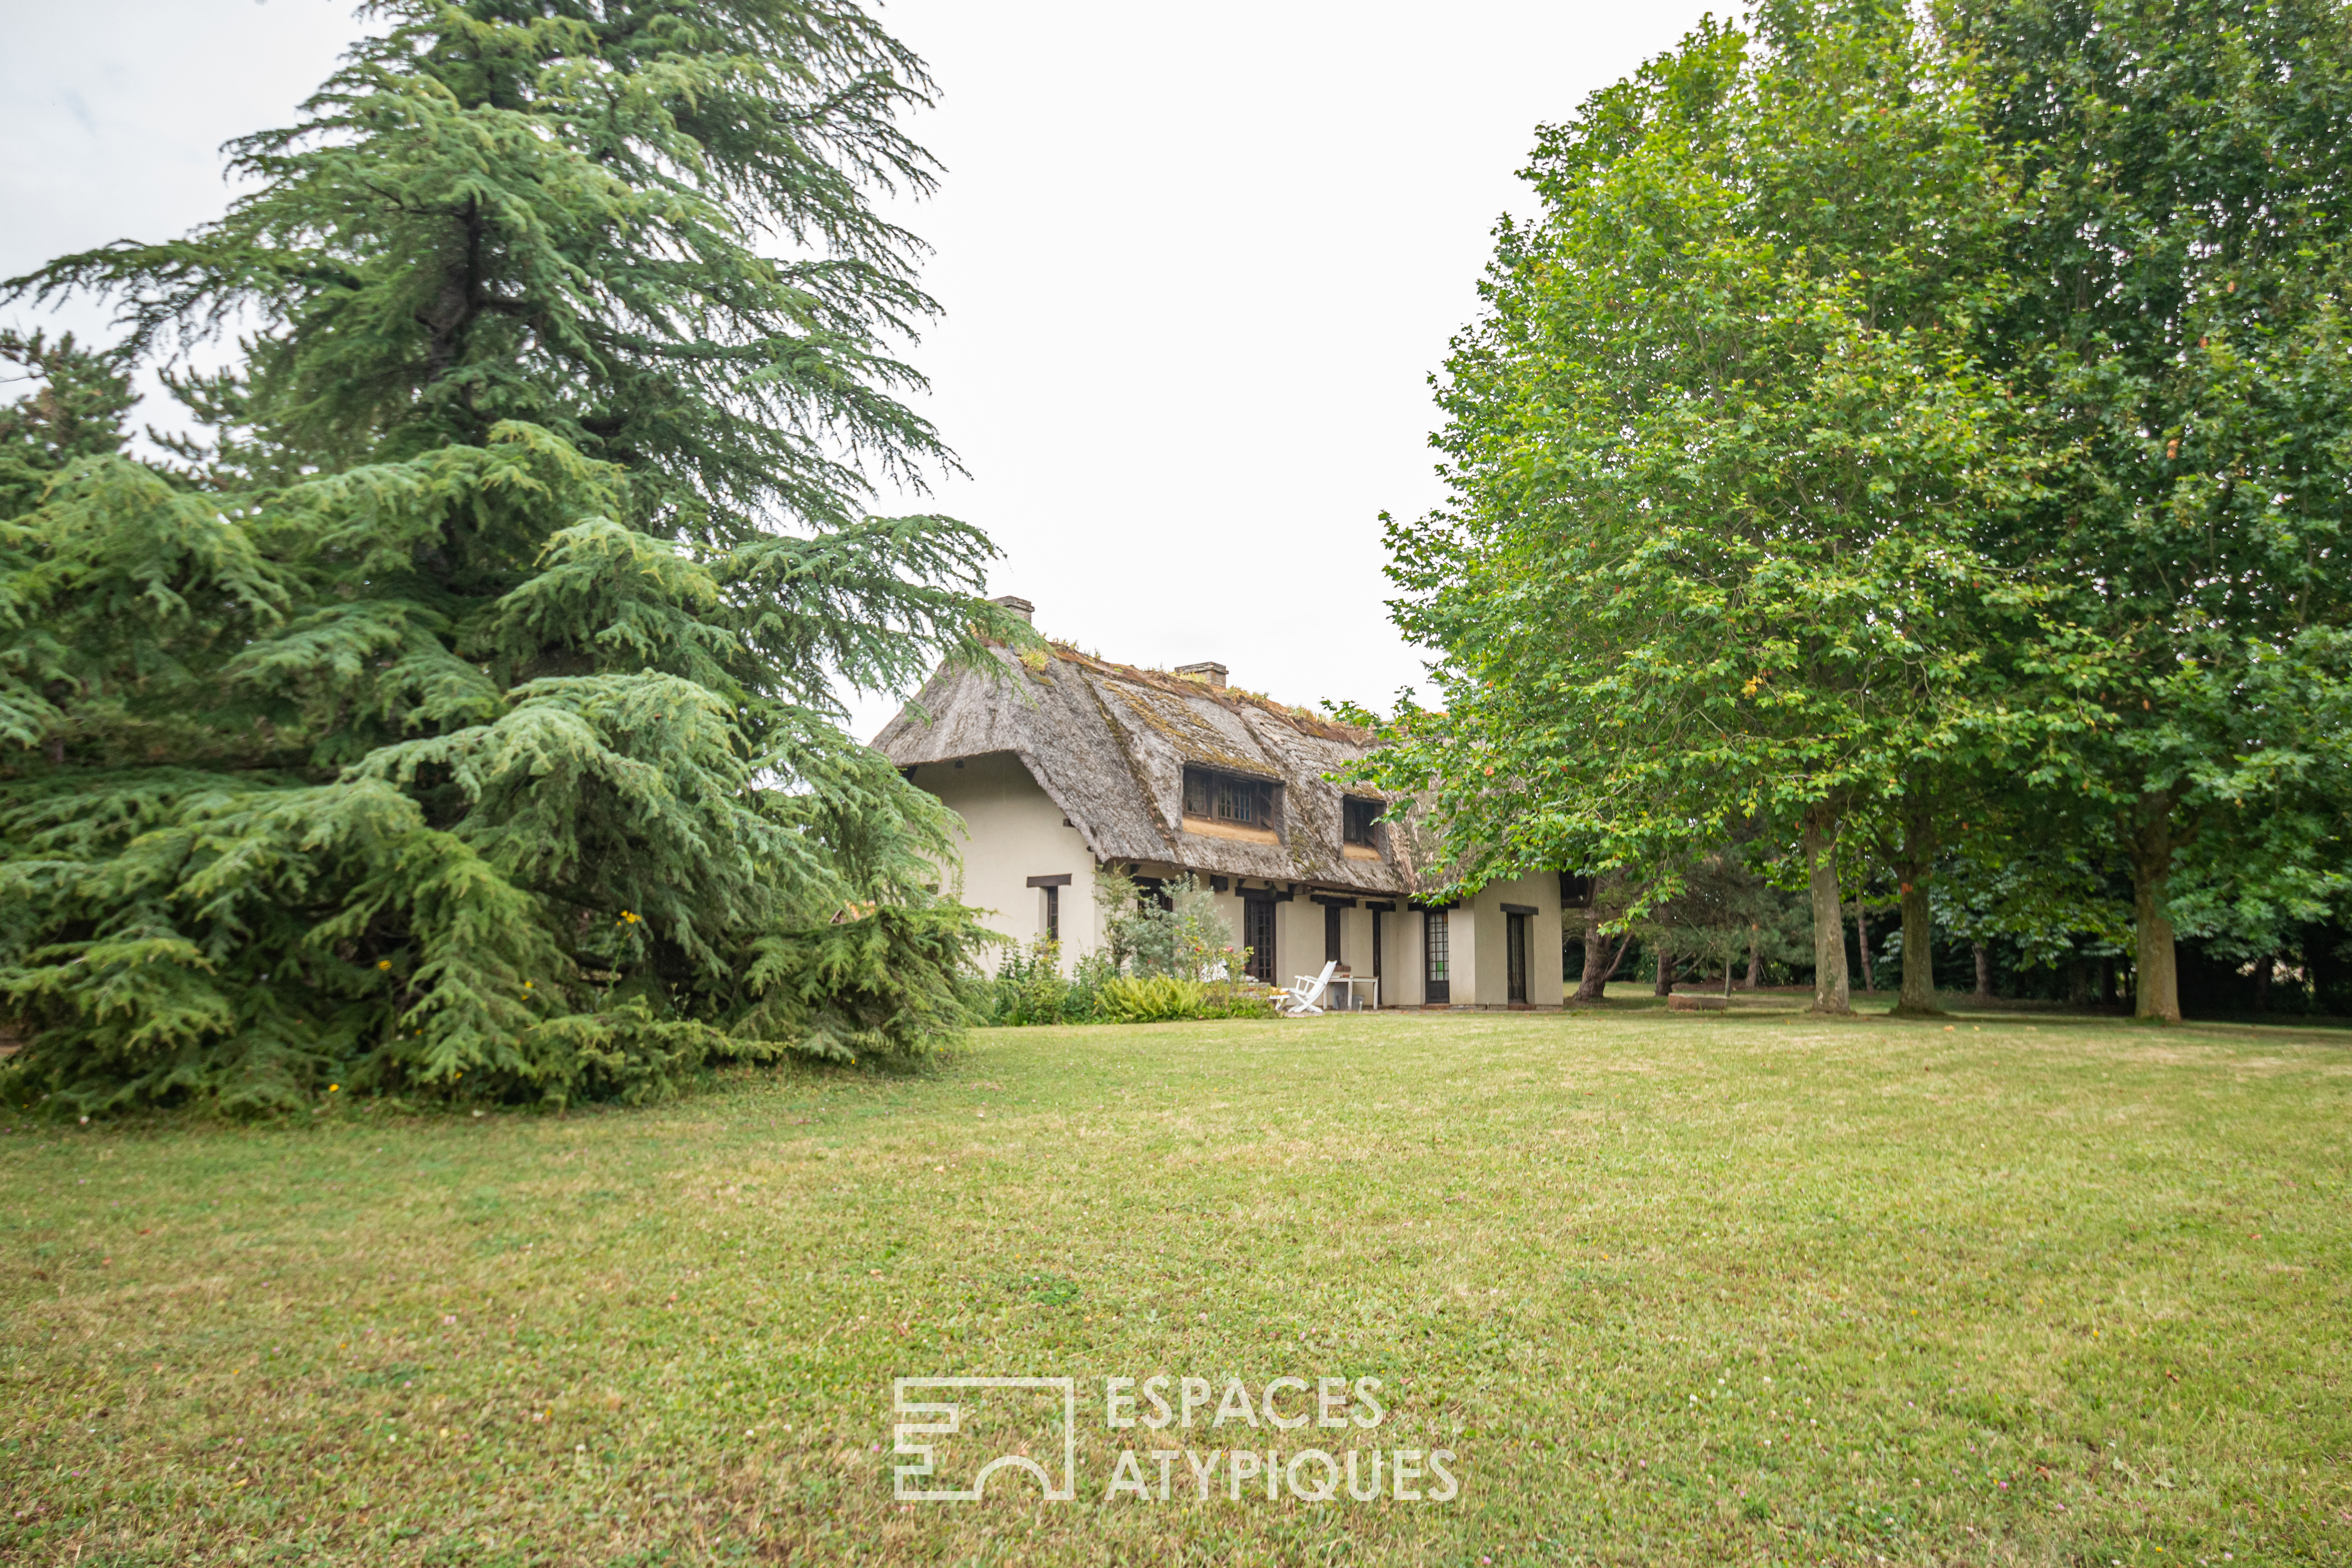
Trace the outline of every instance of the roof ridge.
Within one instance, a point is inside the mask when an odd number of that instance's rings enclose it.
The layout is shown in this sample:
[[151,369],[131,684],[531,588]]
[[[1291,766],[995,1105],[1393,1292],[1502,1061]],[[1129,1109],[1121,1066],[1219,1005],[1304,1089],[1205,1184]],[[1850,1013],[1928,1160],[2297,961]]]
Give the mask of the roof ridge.
[[1201,697],[1238,712],[1244,706],[1255,708],[1306,734],[1362,747],[1371,745],[1375,738],[1371,731],[1279,702],[1266,695],[1229,685],[1221,689],[1195,678],[1120,664],[1081,651],[1075,645],[1048,638],[1047,645],[1055,658],[1097,673],[1185,698]]

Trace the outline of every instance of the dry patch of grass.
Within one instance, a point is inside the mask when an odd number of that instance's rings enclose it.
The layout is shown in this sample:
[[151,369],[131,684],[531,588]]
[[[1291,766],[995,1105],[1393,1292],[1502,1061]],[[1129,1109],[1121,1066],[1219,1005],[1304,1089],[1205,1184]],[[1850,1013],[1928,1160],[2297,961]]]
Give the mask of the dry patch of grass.
[[[2343,1563],[2352,1533],[2346,1366],[2352,1039],[2283,1029],[2172,1029],[2019,1014],[1831,1026],[1750,1002],[1729,1013],[1429,1016],[990,1033],[959,1061],[916,1079],[811,1072],[739,1079],[678,1106],[630,1112],[402,1121],[354,1108],[303,1129],[0,1124],[0,1558],[19,1562],[587,1563],[777,1560],[1512,1563],[1543,1562]],[[1451,1449],[1461,1494],[1450,1503],[1197,1500],[1179,1458],[1171,1502],[1105,1496],[1118,1450],[1176,1447],[1297,1449],[1308,1433],[1104,1428],[1101,1379],[1381,1378],[1381,1427],[1324,1435],[1325,1445]],[[892,1500],[893,1376],[1069,1374],[1081,1387],[1077,1500],[1041,1503],[1033,1482],[977,1504],[906,1505]],[[982,1434],[1037,1446],[1015,1415],[981,1412]]]

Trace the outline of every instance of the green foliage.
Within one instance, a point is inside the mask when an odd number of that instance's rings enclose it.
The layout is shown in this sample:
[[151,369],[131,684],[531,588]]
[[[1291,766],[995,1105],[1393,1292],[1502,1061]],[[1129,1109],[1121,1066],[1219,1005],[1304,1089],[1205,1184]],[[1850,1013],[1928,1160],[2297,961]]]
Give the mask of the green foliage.
[[[1457,845],[1476,847],[1456,873],[1463,884],[1549,865],[1633,868],[1662,900],[1706,846],[1762,831],[1789,843],[1801,826],[1818,859],[1849,814],[1902,794],[1928,762],[1982,752],[2022,721],[1987,698],[1989,651],[2034,611],[2035,591],[1984,557],[1974,531],[2032,486],[2002,436],[2015,422],[2002,386],[1972,355],[1976,322],[2006,296],[1997,246],[2015,197],[1957,68],[1900,10],[1788,5],[1768,16],[1765,50],[1710,24],[1542,137],[1530,175],[1544,205],[1533,226],[1505,225],[1484,289],[1489,311],[1456,342],[1442,392],[1452,504],[1418,523],[1389,527],[1403,629],[1439,655],[1444,712],[1405,711],[1375,773],[1392,790],[1424,790]],[[1834,883],[1815,902],[1824,931],[1838,921]]]
[[2099,866],[2129,868],[2142,1015],[2174,1018],[2172,928],[2242,949],[2279,943],[2284,928],[2341,907],[2352,865],[2352,766],[2344,725],[2352,679],[2352,572],[2344,496],[2352,481],[2352,349],[2344,301],[2352,275],[2352,24],[2328,0],[2195,0],[2158,9],[2116,0],[1951,0],[1943,26],[1980,65],[1983,122],[2018,164],[2028,209],[2004,237],[2002,264],[2021,284],[1986,324],[1987,354],[2018,389],[2046,479],[2034,503],[2015,514],[2006,550],[2059,588],[2039,658],[2077,720],[2027,778],[2037,819],[2062,818]]
[[1210,892],[1190,876],[1146,889],[1122,874],[1098,873],[1095,890],[1107,937],[1103,946],[1080,957],[1064,976],[1061,943],[1042,939],[1005,955],[988,984],[979,1016],[990,1024],[1127,1023],[1265,1015],[1265,998],[1244,984],[1248,950],[1237,946]]
[[1099,1005],[1104,1015],[1118,1021],[1134,1023],[1191,1019],[1203,1016],[1208,995],[1205,985],[1165,973],[1117,976],[1101,987]]
[[1766,963],[1785,962],[1798,955],[1789,939],[1790,900],[1740,862],[1737,853],[1717,851],[1701,857],[1676,876],[1677,890],[1629,925],[1646,946],[1680,961],[1696,961],[1704,973],[1722,973],[1727,989],[1735,969],[1752,953]]
[[83,348],[69,332],[53,341],[38,331],[29,336],[0,330],[0,363],[19,367],[19,374],[5,379],[37,381],[29,395],[0,408],[0,519],[12,518],[32,509],[51,475],[78,460],[113,453],[122,442],[124,418],[138,401],[129,376],[129,356],[120,350],[94,352]]
[[812,1055],[847,1062],[868,1057],[908,1059],[961,1034],[975,1001],[971,973],[977,952],[987,939],[975,911],[950,903],[927,906],[884,905],[859,919],[761,936],[752,945],[757,960],[741,977],[734,1006],[756,1037],[783,1041]]
[[1501,226],[1481,318],[1455,342],[1442,387],[1450,504],[1390,533],[1401,626],[1438,656],[1443,711],[1401,711],[1374,782],[1423,794],[1457,849],[1461,886],[1533,868],[1623,869],[1656,900],[1706,846],[1757,837],[1784,881],[1811,883],[1822,1005],[1843,1007],[1840,892],[1883,868],[1904,901],[1906,1007],[1933,1006],[1924,959],[1940,870],[1992,867],[1998,892],[1958,899],[2045,958],[2132,929],[2143,1013],[2171,1018],[2174,926],[2225,952],[2276,951],[2352,894],[2352,584],[2343,498],[2352,485],[2352,351],[2343,306],[2352,269],[2352,28],[2341,5],[2210,0],[2156,10],[2122,0],[1948,0],[1930,16],[1890,5],[1795,2],[1761,8],[1754,39],[1708,25],[1542,135],[1531,170],[1539,216]]
[[[1263,1017],[1267,1012],[1265,992],[1223,977],[1206,982],[1138,965],[1135,973],[1125,973],[1108,946],[1082,954],[1063,974],[1061,944],[1045,938],[1007,952],[984,987],[975,1011],[982,1023],[997,1026],[1150,1022],[1171,1018]],[[1138,920],[1146,931],[1185,928],[1154,902],[1150,907],[1158,921]],[[1197,912],[1202,900],[1183,900],[1181,906]]]
[[962,1026],[972,917],[923,892],[950,847],[941,808],[844,733],[831,682],[891,687],[1017,629],[977,596],[989,546],[951,520],[863,516],[872,477],[946,460],[934,431],[897,399],[917,378],[882,346],[931,309],[912,279],[913,240],[872,211],[876,185],[927,188],[930,166],[893,119],[927,91],[919,64],[855,6],[832,0],[725,0],[704,6],[386,0],[387,32],[361,43],[294,126],[233,145],[251,192],[184,241],[87,251],[8,286],[20,297],[95,289],[121,300],[131,349],[164,348],[241,318],[260,323],[231,373],[170,380],[214,435],[154,465],[121,455],[126,357],[9,338],[0,351],[44,377],[0,426],[0,1005],[29,1042],[12,1069],[22,1086],[85,1108],[188,1099],[258,1110],[349,1087],[521,1099],[657,1095],[709,1060],[919,1054]]
[[1054,1025],[1095,1022],[1103,1018],[1100,997],[1103,985],[1118,973],[1108,952],[1097,950],[1076,960],[1067,977],[1062,973],[1060,942],[1043,938],[1005,953],[986,988],[985,999],[978,1011],[982,1022],[997,1026]]
[[1167,881],[1155,890],[1142,889],[1125,876],[1107,872],[1098,874],[1095,897],[1102,911],[1107,945],[1115,966],[1139,974],[1167,975],[1200,983],[1238,981],[1246,972],[1249,950],[1239,945],[1234,932],[1217,908],[1213,894],[1189,875]]

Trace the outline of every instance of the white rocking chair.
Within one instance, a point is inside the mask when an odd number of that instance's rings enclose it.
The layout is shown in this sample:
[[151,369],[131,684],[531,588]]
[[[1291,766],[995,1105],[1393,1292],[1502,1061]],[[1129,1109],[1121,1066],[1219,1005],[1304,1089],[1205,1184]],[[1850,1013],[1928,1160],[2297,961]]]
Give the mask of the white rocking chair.
[[[1277,1002],[1277,1010],[1286,1016],[1322,1016],[1324,1008],[1319,1005],[1337,965],[1336,961],[1329,961],[1312,981],[1282,995]],[[1307,977],[1300,976],[1303,983]]]

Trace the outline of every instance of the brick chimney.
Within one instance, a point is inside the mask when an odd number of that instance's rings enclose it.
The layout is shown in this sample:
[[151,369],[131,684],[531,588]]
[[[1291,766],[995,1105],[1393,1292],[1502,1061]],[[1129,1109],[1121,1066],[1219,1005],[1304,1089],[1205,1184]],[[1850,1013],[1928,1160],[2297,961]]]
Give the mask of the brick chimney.
[[1025,622],[1034,622],[1034,605],[1026,599],[1008,595],[992,598],[990,602],[1008,610]]
[[1228,668],[1213,660],[1178,667],[1175,673],[1183,676],[1199,678],[1213,689],[1224,689],[1227,684]]

